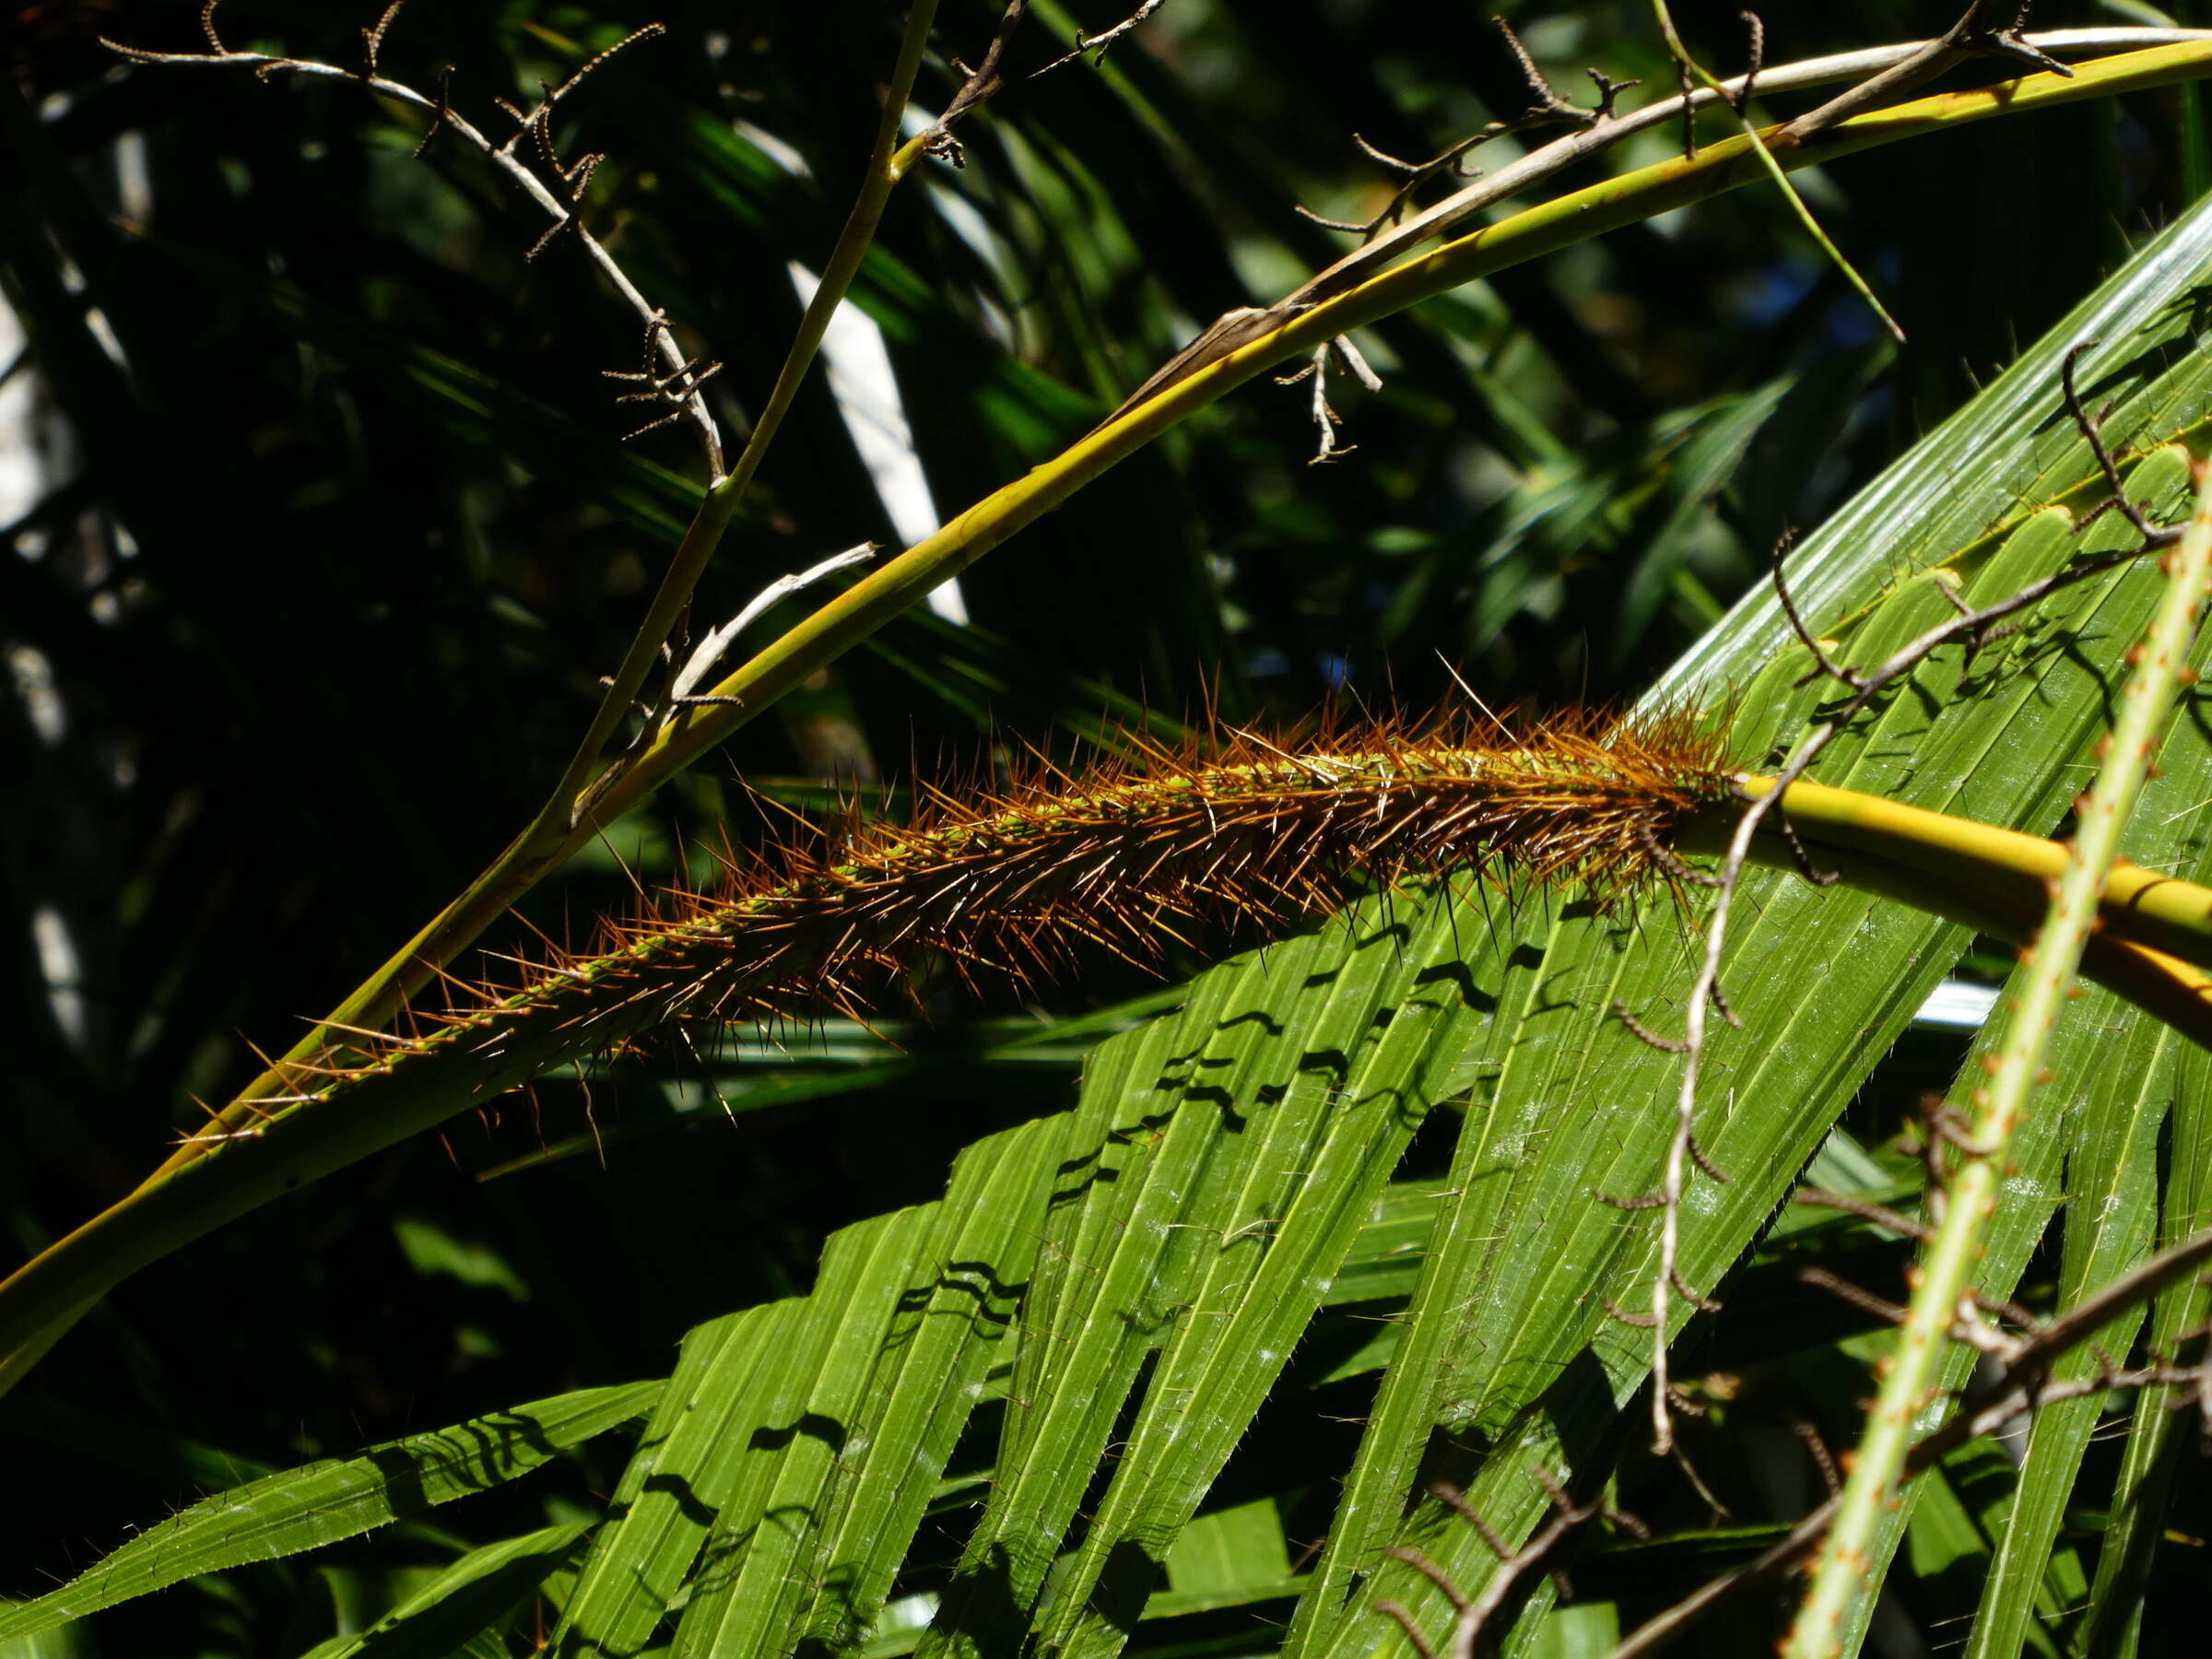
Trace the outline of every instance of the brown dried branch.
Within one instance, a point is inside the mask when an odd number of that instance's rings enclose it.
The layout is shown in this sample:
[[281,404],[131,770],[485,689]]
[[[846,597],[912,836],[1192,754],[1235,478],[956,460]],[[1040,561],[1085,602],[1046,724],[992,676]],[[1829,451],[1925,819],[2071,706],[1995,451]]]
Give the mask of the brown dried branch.
[[1864,689],[1864,679],[1847,666],[1835,662],[1828,653],[1825,642],[1816,636],[1800,614],[1784,577],[1785,556],[1796,539],[1794,530],[1785,531],[1775,542],[1771,557],[1770,575],[1781,607],[1794,635],[1814,657],[1816,666],[1792,683],[1794,690],[1823,677],[1832,677],[1853,691]]
[[[1924,1245],[1936,1237],[1936,1228],[1889,1208],[1853,1195],[1816,1188],[1803,1188],[1794,1194],[1791,1202],[1807,1206],[1830,1208],[1860,1218]],[[1976,1291],[1973,1304],[1983,1312],[2006,1320],[2024,1331],[2041,1330],[2043,1322],[2011,1300],[1988,1297]],[[1944,1195],[1944,1179],[1940,1165],[1931,1175],[1931,1192],[1937,1199]],[[1814,1283],[1810,1276],[1816,1269],[1800,1276]]]
[[666,411],[657,418],[624,435],[625,442],[679,419],[704,384],[722,370],[722,363],[700,359],[687,359],[664,375],[656,371],[656,349],[668,326],[665,313],[656,312],[646,324],[640,368],[635,371],[600,371],[603,378],[639,388],[618,395],[617,405],[654,404]]
[[2212,1260],[2212,1230],[2154,1255],[2057,1316],[2034,1327],[2026,1338],[2012,1344],[2003,1374],[1970,1393],[1964,1404],[1968,1409],[1987,1409],[1989,1402],[2003,1400],[2044,1375],[2058,1357],[2086,1343],[2094,1333],[2160,1290],[2186,1277],[2202,1264]]
[[1880,1227],[1924,1243],[1934,1238],[1934,1230],[1924,1223],[1858,1196],[1818,1188],[1800,1188],[1793,1196],[1791,1202],[1811,1207],[1831,1208],[1872,1222]]
[[[373,76],[378,72],[380,53],[384,37],[406,0],[392,0],[374,25],[362,29],[367,74]],[[210,0],[208,10],[212,11],[214,0]]]
[[1088,53],[1095,53],[1094,65],[1101,61],[1112,45],[1142,24],[1159,9],[1165,0],[1144,0],[1128,17],[1097,35],[1088,35],[1077,30],[1077,46],[1071,52],[1054,60],[1034,73],[1031,78],[1050,73],[1072,63]]
[[934,158],[950,162],[955,168],[965,166],[964,151],[951,130],[960,120],[1001,91],[1005,83],[1000,65],[1005,53],[1027,14],[1028,0],[1007,0],[981,65],[972,70],[955,57],[951,66],[966,75],[964,81],[925,138],[925,151]]
[[2065,65],[2022,37],[2030,4],[2019,4],[2010,23],[1994,29],[1981,21],[1992,6],[1992,0],[1973,0],[1963,16],[1944,35],[1923,45],[1910,56],[1788,124],[1771,140],[1774,148],[1794,147],[1889,97],[1907,91],[1976,54],[2012,58],[2029,68],[2071,76]]
[[[965,153],[952,128],[1005,88],[1004,56],[1026,16],[1029,0],[1008,0],[981,64],[972,69],[956,57],[951,65],[967,77],[924,138],[925,153],[958,168],[965,166]],[[1031,80],[1052,73],[1095,51],[1100,61],[1112,45],[1145,22],[1157,11],[1164,0],[1143,0],[1135,12],[1102,33],[1092,37],[1077,30],[1077,47],[1030,74]]]
[[[1528,1574],[1542,1565],[1568,1535],[1595,1520],[1604,1520],[1640,1539],[1650,1537],[1649,1529],[1635,1516],[1596,1500],[1583,1504],[1574,1503],[1560,1482],[1541,1469],[1530,1471],[1550,1500],[1550,1515],[1524,1546],[1515,1550],[1483,1519],[1458,1488],[1440,1482],[1430,1491],[1483,1539],[1499,1561],[1478,1593],[1471,1597],[1459,1587],[1447,1571],[1419,1551],[1405,1546],[1392,1546],[1386,1553],[1415,1568],[1442,1594],[1455,1613],[1452,1634],[1441,1652],[1426,1639],[1401,1603],[1379,1600],[1375,1609],[1397,1623],[1423,1659],[1473,1659],[1490,1623]],[[1562,1580],[1561,1594],[1569,1593]]]
[[[385,40],[404,0],[387,6],[374,25],[362,30],[368,64],[361,73],[329,64],[265,53],[229,51],[223,46],[214,23],[215,0],[209,0],[201,16],[207,52],[164,53],[100,38],[103,45],[132,62],[151,65],[248,68],[264,79],[276,74],[342,80],[428,112],[431,120],[415,151],[419,156],[435,134],[450,130],[485,156],[553,220],[527,253],[533,259],[562,233],[571,235],[618,294],[653,332],[657,353],[674,376],[685,376],[692,360],[675,337],[662,311],[648,301],[608,251],[582,223],[578,207],[601,158],[594,154],[570,167],[560,162],[549,128],[554,109],[599,68],[629,47],[665,32],[658,22],[643,26],[584,63],[557,88],[543,88],[541,102],[527,112],[505,100],[493,100],[518,124],[514,135],[497,145],[453,109],[445,75],[435,98],[384,76],[377,66]],[[724,477],[720,428],[695,383],[679,414],[693,427],[706,460],[710,487]],[[516,152],[527,138],[537,168]]]
[[1591,128],[1612,120],[1618,94],[1640,84],[1634,79],[1615,81],[1594,67],[1586,71],[1598,90],[1598,101],[1593,108],[1580,108],[1559,95],[1539,70],[1506,18],[1493,18],[1530,94],[1531,102],[1520,114],[1493,121],[1425,161],[1407,161],[1385,153],[1356,132],[1351,136],[1361,152],[1406,179],[1383,208],[1365,222],[1330,220],[1298,205],[1293,209],[1316,223],[1371,238],[1399,222],[1421,189],[1441,177],[1470,178],[1465,160],[1474,150],[1504,135],[1559,125]]
[[1808,1265],[1798,1270],[1798,1281],[1821,1289],[1884,1324],[1897,1325],[1903,1324],[1907,1310],[1902,1305],[1880,1297],[1854,1282],[1822,1267]]
[[[1687,1052],[1688,1044],[1681,1040],[1666,1038],[1643,1025],[1625,1002],[1617,1000],[1612,1006],[1612,1013],[1617,1019],[1642,1042],[1664,1053],[1680,1054]],[[1617,1200],[1607,1200],[1621,1207],[1643,1206],[1632,1201],[1626,1203]]]

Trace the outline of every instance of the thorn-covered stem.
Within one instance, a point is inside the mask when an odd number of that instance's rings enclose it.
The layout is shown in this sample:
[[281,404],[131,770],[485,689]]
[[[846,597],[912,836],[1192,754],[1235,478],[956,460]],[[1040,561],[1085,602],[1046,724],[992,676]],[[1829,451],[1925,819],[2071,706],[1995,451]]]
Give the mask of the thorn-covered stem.
[[1948,1184],[1948,1204],[1936,1239],[1922,1255],[1914,1294],[1838,1507],[1784,1650],[1787,1659],[1832,1659],[1844,1624],[1880,1587],[1872,1557],[1885,1515],[1894,1501],[1956,1320],[1976,1318],[1969,1299],[2014,1137],[2041,1072],[2051,1031],[2091,938],[2124,829],[2147,777],[2183,675],[2212,573],[2212,468],[2199,465],[2194,514],[2179,544],[2162,559],[2168,581],[2125,689],[2103,761],[2079,811],[2077,830],[2052,893],[2045,920],[2027,959],[1989,1081],[1972,1089],[1972,1122]]

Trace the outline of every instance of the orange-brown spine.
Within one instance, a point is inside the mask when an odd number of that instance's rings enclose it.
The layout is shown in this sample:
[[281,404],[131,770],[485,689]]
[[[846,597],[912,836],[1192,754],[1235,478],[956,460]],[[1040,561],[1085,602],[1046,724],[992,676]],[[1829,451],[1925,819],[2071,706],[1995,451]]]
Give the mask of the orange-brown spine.
[[[363,1069],[390,1078],[429,1071],[438,1053],[463,1048],[479,1060],[452,1067],[475,1098],[687,1015],[749,1023],[863,1006],[873,977],[940,959],[966,977],[989,968],[1025,982],[1055,975],[1089,944],[1150,966],[1182,920],[1317,912],[1411,875],[1496,867],[1540,881],[1580,880],[1603,899],[1679,870],[1669,850],[1681,825],[1726,804],[1734,788],[1720,739],[1707,721],[1689,713],[1615,723],[1571,716],[1510,735],[1494,721],[1370,719],[1324,729],[1295,743],[1234,731],[1178,751],[1148,747],[1072,777],[1041,763],[1025,779],[988,795],[929,792],[912,822],[868,824],[841,842],[779,847],[714,896],[675,894],[611,931],[601,953],[546,963],[518,990],[484,989],[439,1018],[428,1035],[389,1039]],[[326,1105],[346,1081],[326,1072],[299,1080]]]

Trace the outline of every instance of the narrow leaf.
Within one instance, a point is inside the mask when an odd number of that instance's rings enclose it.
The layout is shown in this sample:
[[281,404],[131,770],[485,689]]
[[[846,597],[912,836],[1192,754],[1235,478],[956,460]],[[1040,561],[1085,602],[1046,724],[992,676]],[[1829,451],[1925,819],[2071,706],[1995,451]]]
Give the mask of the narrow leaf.
[[406,1437],[347,1459],[323,1461],[257,1480],[206,1499],[138,1535],[62,1589],[0,1613],[0,1639],[30,1634],[198,1575],[312,1549],[516,1478],[559,1453],[648,1411],[664,1385],[656,1381],[582,1391],[493,1413],[435,1432]]

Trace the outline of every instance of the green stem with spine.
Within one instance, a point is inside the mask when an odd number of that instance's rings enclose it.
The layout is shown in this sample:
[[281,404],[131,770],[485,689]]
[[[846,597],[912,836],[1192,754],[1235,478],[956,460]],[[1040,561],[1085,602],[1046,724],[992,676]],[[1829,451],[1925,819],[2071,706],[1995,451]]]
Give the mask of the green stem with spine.
[[2165,558],[2168,584],[2141,647],[2102,763],[2080,809],[2077,831],[2052,887],[2047,913],[2029,954],[1991,1077],[1972,1089],[1971,1127],[1947,1189],[1944,1215],[1920,1262],[1905,1324],[1882,1367],[1882,1384],[1783,1653],[1787,1659],[1831,1659],[1841,1652],[1839,1633],[1849,1617],[1880,1591],[1872,1555],[1886,1515],[1897,1500],[1907,1455],[1917,1438],[1957,1322],[1980,1320],[1968,1297],[2003,1182],[2011,1142],[2041,1070],[2049,1037],[2091,939],[2109,917],[2108,887],[2123,830],[2150,770],[2161,728],[2171,714],[2212,575],[2212,467],[2199,464],[2194,515],[2178,547]]

